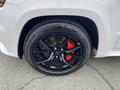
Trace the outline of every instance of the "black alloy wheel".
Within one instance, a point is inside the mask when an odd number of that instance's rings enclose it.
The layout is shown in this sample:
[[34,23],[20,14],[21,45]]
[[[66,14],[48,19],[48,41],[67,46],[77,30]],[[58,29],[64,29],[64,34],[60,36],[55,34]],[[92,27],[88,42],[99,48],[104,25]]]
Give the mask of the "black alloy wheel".
[[51,75],[62,75],[70,73],[80,68],[85,64],[88,59],[90,55],[91,49],[91,45],[90,40],[86,32],[83,27],[78,24],[74,22],[69,20],[57,19],[51,19],[49,20],[41,23],[35,26],[29,33],[26,38],[24,45],[24,54],[28,62],[37,70],[44,73]]

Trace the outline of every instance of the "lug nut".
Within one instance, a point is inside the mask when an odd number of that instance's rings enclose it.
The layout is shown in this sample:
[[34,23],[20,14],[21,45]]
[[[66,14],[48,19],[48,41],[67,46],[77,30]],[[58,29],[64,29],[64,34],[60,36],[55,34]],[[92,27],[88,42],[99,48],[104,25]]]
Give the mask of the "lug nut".
[[55,57],[58,58],[58,56]]
[[80,45],[80,43],[77,44]]
[[56,46],[54,49],[55,50],[57,50]]
[[63,49],[60,50],[63,51]]

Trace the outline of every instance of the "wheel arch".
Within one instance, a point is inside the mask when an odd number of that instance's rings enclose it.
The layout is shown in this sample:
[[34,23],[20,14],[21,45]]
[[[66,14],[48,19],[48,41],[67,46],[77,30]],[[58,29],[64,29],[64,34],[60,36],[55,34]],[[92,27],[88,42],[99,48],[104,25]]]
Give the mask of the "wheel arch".
[[58,16],[45,16],[37,17],[33,18],[26,23],[23,28],[20,35],[18,43],[18,55],[21,59],[23,55],[23,46],[25,38],[27,34],[30,30],[32,27],[33,29],[34,24],[35,26],[36,24],[41,22],[47,19],[54,18],[52,17],[57,18],[64,18],[70,20],[71,20],[78,23],[84,27],[88,34],[91,40],[92,44],[93,47],[97,49],[98,49],[99,38],[99,34],[98,29],[96,23],[92,20],[86,17],[80,16],[60,16],[56,15]]

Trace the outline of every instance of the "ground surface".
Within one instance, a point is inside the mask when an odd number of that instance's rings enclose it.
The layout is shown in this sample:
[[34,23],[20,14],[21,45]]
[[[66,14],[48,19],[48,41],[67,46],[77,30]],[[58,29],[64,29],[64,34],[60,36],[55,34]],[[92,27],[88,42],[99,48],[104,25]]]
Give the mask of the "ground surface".
[[88,64],[83,67],[83,68],[72,74],[68,74],[70,75],[56,77],[50,76],[45,75],[41,73],[39,73],[30,67],[27,62],[23,59],[24,60],[16,59],[18,58],[9,57],[0,53],[0,90],[120,90],[120,57],[112,58],[97,59],[93,59],[89,60]]

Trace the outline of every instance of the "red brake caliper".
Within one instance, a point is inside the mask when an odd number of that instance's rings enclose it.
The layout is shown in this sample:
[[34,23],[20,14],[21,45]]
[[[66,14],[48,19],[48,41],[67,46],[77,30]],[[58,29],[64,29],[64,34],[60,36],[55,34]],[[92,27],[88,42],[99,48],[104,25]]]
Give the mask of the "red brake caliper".
[[[67,50],[73,49],[75,46],[74,42],[71,40],[67,42]],[[67,61],[71,61],[73,56],[71,55],[75,52],[71,52],[73,53],[66,55],[65,61],[66,60]]]

